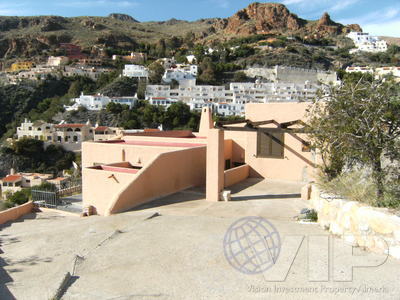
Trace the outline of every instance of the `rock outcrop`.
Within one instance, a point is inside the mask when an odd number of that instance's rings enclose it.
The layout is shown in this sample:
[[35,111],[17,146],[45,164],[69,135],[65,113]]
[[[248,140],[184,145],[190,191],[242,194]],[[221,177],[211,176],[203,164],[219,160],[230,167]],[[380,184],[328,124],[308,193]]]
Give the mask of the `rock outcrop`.
[[299,18],[288,10],[284,5],[275,3],[253,3],[246,8],[241,10],[228,19],[225,31],[231,34],[238,34],[242,35],[255,34],[268,33],[272,31],[282,31],[291,30],[289,31],[297,30],[303,26],[307,22],[304,20]]
[[230,18],[219,20],[214,23],[214,27],[216,31],[221,30],[228,34],[239,35],[245,36],[255,34],[266,34],[271,33],[275,34],[284,33],[293,33],[303,35],[315,35],[319,37],[325,37],[331,35],[336,35],[353,31],[362,31],[359,25],[355,24],[347,26],[334,22],[330,17],[328,13],[324,13],[320,19],[316,22],[311,22],[300,18],[288,10],[285,5],[274,3],[253,3],[246,8],[239,11]]
[[112,13],[108,15],[109,18],[116,19],[122,21],[126,21],[138,23],[140,22],[138,21],[129,15],[125,14],[117,13]]

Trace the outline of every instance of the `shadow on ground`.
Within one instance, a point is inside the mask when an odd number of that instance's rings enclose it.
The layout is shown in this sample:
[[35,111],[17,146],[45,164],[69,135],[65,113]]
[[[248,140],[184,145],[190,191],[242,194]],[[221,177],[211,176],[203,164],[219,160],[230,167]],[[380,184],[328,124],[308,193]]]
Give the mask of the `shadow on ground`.
[[145,209],[153,208],[170,205],[174,204],[200,200],[204,201],[205,197],[205,191],[204,187],[196,187],[176,193],[172,195],[161,198],[145,204],[139,206],[129,211],[137,211]]
[[239,201],[258,200],[279,199],[287,199],[300,198],[301,196],[301,194],[266,194],[262,195],[244,196],[232,196],[231,199],[233,201]]
[[[21,269],[9,269],[8,272],[4,269],[5,266],[9,266],[11,264],[5,260],[0,256],[0,299],[5,300],[10,300],[16,299],[10,291],[7,286],[8,283],[12,283],[13,280],[9,273],[21,272]],[[19,238],[10,237],[6,234],[0,234],[0,254],[3,254],[2,246],[4,245],[16,243],[20,242]],[[27,220],[31,220],[36,219],[37,215],[33,213],[25,216],[17,220],[0,225],[0,231],[6,228],[11,226],[16,223],[20,223]]]

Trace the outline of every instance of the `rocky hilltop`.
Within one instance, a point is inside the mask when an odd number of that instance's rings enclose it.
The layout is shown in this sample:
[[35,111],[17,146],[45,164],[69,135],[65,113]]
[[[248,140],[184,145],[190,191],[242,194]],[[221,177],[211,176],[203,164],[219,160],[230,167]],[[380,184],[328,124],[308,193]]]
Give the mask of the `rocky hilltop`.
[[215,41],[222,41],[239,36],[270,33],[274,34],[306,36],[313,36],[313,38],[332,37],[344,34],[352,30],[362,31],[359,25],[342,25],[331,20],[330,16],[326,13],[318,20],[311,21],[303,19],[292,13],[283,4],[269,3],[254,3],[225,19],[204,19],[192,22],[173,19],[161,22],[139,22],[129,15],[117,13],[111,14],[107,17],[79,17],[69,18],[56,16],[12,17],[0,16],[0,59],[8,59],[37,56],[46,56],[51,51],[55,51],[60,43],[70,42],[79,45],[89,51],[93,46],[104,47],[109,47],[129,50],[139,43],[154,43],[163,38],[167,39],[173,36],[184,36],[191,32],[195,43],[200,42],[206,44]]
[[305,20],[290,12],[284,5],[276,3],[253,3],[246,8],[241,10],[231,17],[227,19],[222,20],[217,27],[222,28],[227,34],[243,35],[292,32],[306,34],[317,33],[321,36],[336,35],[349,32],[352,30],[362,31],[359,25],[354,24],[347,26],[332,21],[328,13],[324,13],[322,17],[317,22]]

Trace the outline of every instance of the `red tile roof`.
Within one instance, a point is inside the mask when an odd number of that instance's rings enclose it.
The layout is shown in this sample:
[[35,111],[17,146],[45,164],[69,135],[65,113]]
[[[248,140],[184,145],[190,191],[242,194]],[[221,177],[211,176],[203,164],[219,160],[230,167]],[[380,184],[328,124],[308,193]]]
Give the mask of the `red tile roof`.
[[108,129],[108,127],[106,126],[99,126],[95,128],[95,131],[104,131]]
[[68,178],[62,177],[58,177],[53,179],[47,180],[50,181],[63,181],[67,179]]
[[14,182],[22,180],[22,176],[20,175],[7,175],[6,177],[2,178],[2,181],[5,182]]
[[85,124],[59,124],[54,126],[56,127],[54,128],[81,128],[87,125]]

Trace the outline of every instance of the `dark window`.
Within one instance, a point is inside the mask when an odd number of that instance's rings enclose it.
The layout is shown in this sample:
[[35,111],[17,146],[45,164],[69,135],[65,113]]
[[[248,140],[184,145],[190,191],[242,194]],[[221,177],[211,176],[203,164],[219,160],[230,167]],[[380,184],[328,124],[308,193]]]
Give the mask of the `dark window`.
[[257,138],[257,157],[272,158],[280,158],[280,159],[284,158],[284,133],[270,133],[259,131]]
[[7,186],[7,182],[3,182],[3,186]]
[[30,183],[30,180],[26,179],[26,183]]
[[231,167],[231,160],[229,159],[227,160],[225,160],[225,170],[229,170]]

